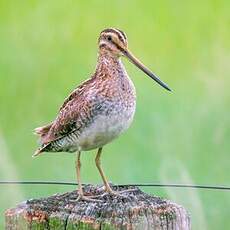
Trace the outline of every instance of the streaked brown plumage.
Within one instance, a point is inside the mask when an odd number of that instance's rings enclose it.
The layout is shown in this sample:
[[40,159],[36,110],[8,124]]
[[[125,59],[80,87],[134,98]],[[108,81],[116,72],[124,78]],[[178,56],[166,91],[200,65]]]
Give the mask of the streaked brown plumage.
[[129,52],[128,48],[126,35],[121,30],[110,28],[102,31],[99,38],[99,48],[98,63],[95,72],[92,77],[76,88],[64,102],[59,111],[57,118],[51,124],[35,129],[35,132],[40,136],[41,142],[41,147],[35,152],[34,157],[44,152],[78,152],[76,164],[77,175],[79,186],[79,199],[91,200],[85,197],[84,198],[80,178],[80,152],[98,148],[98,153],[96,159],[96,164],[104,182],[106,191],[110,193],[114,193],[110,187],[106,179],[100,166],[100,158],[102,147],[117,137],[128,128],[132,121],[135,112],[136,100],[135,88],[126,71],[120,59],[121,56],[126,56],[131,62],[137,66],[166,89],[171,90],[162,82]]

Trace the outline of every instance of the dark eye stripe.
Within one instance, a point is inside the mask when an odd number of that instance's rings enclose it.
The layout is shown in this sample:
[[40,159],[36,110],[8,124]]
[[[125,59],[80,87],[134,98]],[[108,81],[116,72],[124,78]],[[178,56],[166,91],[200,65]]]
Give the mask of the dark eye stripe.
[[124,33],[117,29],[114,29],[114,33],[115,31],[118,36],[119,40],[123,42],[124,44],[126,39],[126,37],[125,39]]
[[122,52],[124,52],[124,49],[117,44],[113,41],[110,42],[115,46],[116,46],[116,48]]
[[122,31],[114,29],[106,29],[101,32],[103,33],[113,33],[117,35],[120,41],[123,41],[121,42],[125,43],[126,37]]

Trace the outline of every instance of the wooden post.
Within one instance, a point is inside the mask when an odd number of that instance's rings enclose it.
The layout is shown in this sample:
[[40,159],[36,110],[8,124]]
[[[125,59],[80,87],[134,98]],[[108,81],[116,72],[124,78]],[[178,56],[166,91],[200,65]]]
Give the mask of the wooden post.
[[[28,200],[11,209],[8,209],[5,214],[5,229],[10,230],[45,229],[49,230],[54,229],[72,230],[76,229],[81,230],[89,230],[93,229],[110,230],[120,229],[135,230],[149,230],[153,229],[160,230],[190,230],[190,219],[188,213],[183,207],[172,202],[155,196],[151,196],[141,191],[139,188],[130,186],[113,186],[113,189],[119,191],[127,189],[136,189],[135,191],[124,193],[126,197],[112,196],[105,194],[97,198],[102,202],[96,202],[76,201],[77,197],[77,191],[69,192],[62,194],[58,194],[45,198]],[[103,194],[103,189],[101,186],[85,185],[84,190],[86,195],[98,195]]]

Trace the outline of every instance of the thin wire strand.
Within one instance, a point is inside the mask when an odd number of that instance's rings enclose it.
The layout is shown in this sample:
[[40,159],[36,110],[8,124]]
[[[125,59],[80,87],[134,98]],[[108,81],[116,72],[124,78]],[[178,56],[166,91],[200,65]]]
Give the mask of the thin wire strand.
[[[229,186],[213,185],[200,185],[182,184],[169,184],[151,183],[132,183],[128,184],[116,184],[116,186],[130,186],[149,187],[165,187],[184,188],[201,189],[218,190],[225,190],[230,191],[230,187]],[[56,181],[0,181],[0,185],[3,184],[9,184],[7,185],[13,184],[32,185],[59,185],[74,186],[78,185],[78,184],[74,182]]]

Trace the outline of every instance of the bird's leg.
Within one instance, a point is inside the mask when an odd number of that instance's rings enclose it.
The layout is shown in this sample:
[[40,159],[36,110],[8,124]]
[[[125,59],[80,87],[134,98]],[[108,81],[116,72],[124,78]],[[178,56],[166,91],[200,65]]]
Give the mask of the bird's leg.
[[100,149],[99,147],[95,160],[95,162],[101,176],[105,187],[106,192],[111,193],[115,192],[111,189],[111,188],[107,180],[103,171],[101,167],[101,163],[100,159],[102,151],[102,146]]
[[80,172],[81,164],[80,159],[81,153],[79,150],[77,153],[76,163],[75,161],[76,169],[77,178],[78,188],[78,196],[77,201],[81,200],[86,201],[92,201],[94,202],[99,200],[92,199],[88,197],[84,196],[83,191],[81,180]]
[[100,149],[99,147],[95,160],[95,162],[101,176],[105,187],[105,191],[110,194],[112,195],[116,195],[124,197],[126,197],[120,194],[122,193],[136,191],[136,189],[132,189],[120,191],[119,192],[113,191],[107,180],[105,175],[101,167],[101,163],[100,159],[102,151],[102,146]]
[[77,180],[78,186],[78,190],[79,196],[83,196],[83,191],[81,182],[80,171],[81,166],[80,157],[81,153],[79,150],[77,153],[76,163],[75,161],[76,170]]

